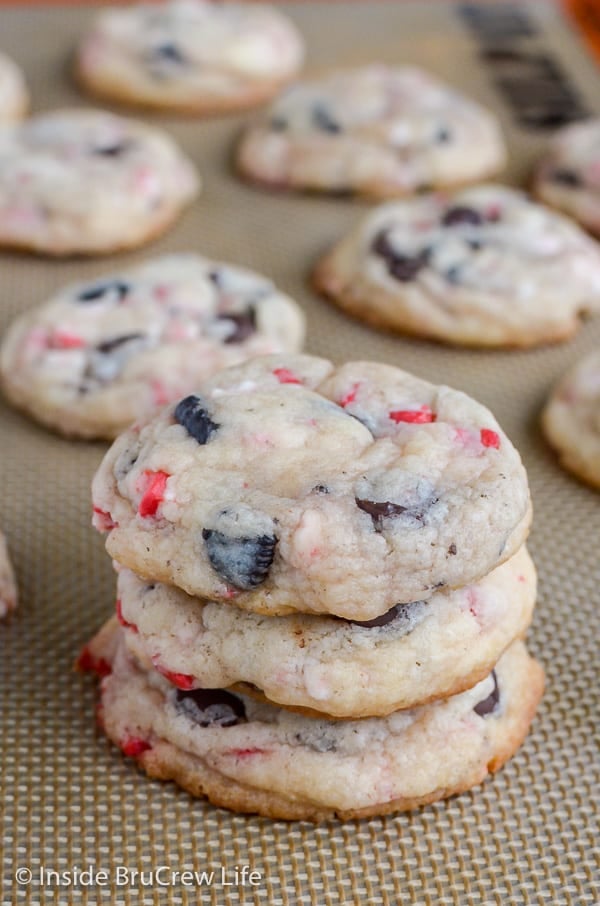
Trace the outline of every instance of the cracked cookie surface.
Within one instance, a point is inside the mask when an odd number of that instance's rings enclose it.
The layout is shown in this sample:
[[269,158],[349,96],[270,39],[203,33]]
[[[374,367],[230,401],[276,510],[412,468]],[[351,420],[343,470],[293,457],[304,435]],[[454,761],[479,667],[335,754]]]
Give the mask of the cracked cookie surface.
[[59,256],[75,254],[104,254],[140,245],[161,234],[199,191],[199,178],[193,166],[165,131],[103,111],[78,109],[66,109],[36,115],[23,123],[0,126],[0,246]]
[[450,343],[484,347],[505,346],[523,347],[566,339],[578,329],[582,315],[600,311],[600,246],[568,219],[528,199],[523,193],[496,184],[467,189],[449,196],[438,194],[383,205],[370,212],[318,262],[313,278],[316,288],[349,313],[378,326]]
[[425,71],[412,67],[390,67],[379,64],[335,72],[318,79],[300,81],[283,91],[260,121],[249,126],[238,148],[237,163],[241,174],[268,186],[338,193],[359,193],[381,198],[408,195],[426,188],[451,186],[478,181],[501,170],[505,161],[504,143],[494,115]]
[[270,99],[300,68],[304,56],[302,38],[291,21],[276,9],[260,4],[213,3],[202,0],[177,0],[160,5],[140,5],[126,9],[102,10],[83,38],[77,52],[76,75],[81,84],[94,94],[107,99],[169,111],[206,115],[245,109]]
[[389,365],[355,361],[335,368],[329,361],[308,356],[266,356],[224,371],[148,423],[134,426],[114,443],[93,479],[95,527],[107,532],[108,553],[142,577],[173,584],[194,595],[264,613],[315,612],[362,620],[376,618],[397,604],[425,600],[442,587],[455,588],[477,580],[515,553],[527,537],[531,513],[527,477],[519,456],[489,410],[461,392],[421,380]]
[[299,307],[266,278],[248,270],[191,253],[161,257],[138,266],[64,288],[45,303],[20,316],[7,331],[0,348],[0,378],[7,398],[44,424],[70,436],[113,438],[138,418],[144,418],[171,400],[176,400],[213,373],[254,356],[301,349],[304,332],[304,317]]

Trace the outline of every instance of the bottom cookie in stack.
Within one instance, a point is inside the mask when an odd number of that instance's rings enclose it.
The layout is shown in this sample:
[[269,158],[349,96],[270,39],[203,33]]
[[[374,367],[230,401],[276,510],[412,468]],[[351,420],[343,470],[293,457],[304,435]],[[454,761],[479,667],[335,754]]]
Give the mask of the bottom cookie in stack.
[[274,818],[319,820],[365,817],[413,808],[463,791],[481,782],[512,756],[526,735],[543,690],[543,671],[519,640],[508,647],[490,674],[466,692],[384,717],[338,720],[309,716],[223,689],[180,689],[154,669],[145,669],[127,649],[124,628],[113,617],[85,649],[79,664],[102,674],[100,720],[106,735],[128,755],[134,757],[151,777],[175,781],[195,796],[204,796],[214,804],[242,812],[252,812]]

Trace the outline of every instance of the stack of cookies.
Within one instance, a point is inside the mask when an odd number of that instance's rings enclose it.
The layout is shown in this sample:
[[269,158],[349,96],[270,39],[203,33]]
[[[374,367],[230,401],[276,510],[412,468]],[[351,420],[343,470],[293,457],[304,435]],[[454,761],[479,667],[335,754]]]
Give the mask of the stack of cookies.
[[352,818],[410,808],[470,788],[505,762],[524,739],[541,695],[544,675],[522,642],[535,602],[535,569],[524,547],[531,515],[527,478],[518,454],[487,408],[445,385],[437,387],[393,367],[361,361],[336,367],[321,358],[298,356],[265,356],[220,372],[194,393],[120,436],[106,455],[92,485],[96,527],[108,533],[107,548],[118,569],[117,614],[86,647],[80,663],[103,674],[101,715],[105,733],[153,777],[175,780],[189,791],[232,809],[291,819]]

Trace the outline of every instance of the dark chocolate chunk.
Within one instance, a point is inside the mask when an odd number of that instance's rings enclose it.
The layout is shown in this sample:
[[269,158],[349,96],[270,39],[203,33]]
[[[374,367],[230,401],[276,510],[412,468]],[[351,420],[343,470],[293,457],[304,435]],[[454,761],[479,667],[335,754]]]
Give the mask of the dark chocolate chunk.
[[426,249],[414,256],[410,256],[398,255],[388,262],[388,269],[390,274],[396,279],[402,282],[408,282],[414,279],[421,270],[426,266],[430,252]]
[[174,43],[164,43],[152,49],[151,55],[154,60],[168,61],[170,63],[175,63],[181,65],[185,65],[187,61],[179,48]]
[[199,689],[187,691],[177,689],[175,697],[177,710],[185,715],[196,723],[203,727],[214,726],[229,727],[246,721],[245,707],[242,700],[228,691],[221,689]]
[[552,173],[552,181],[570,187],[577,188],[581,186],[582,182],[578,174],[574,171],[567,169],[558,169]]
[[377,502],[364,499],[355,498],[356,505],[362,510],[366,512],[375,519],[379,519],[398,516],[406,512],[408,508],[402,505],[387,501],[383,502]]
[[450,130],[446,127],[440,127],[435,135],[435,141],[441,144],[450,142],[452,138],[452,134]]
[[357,507],[370,515],[377,531],[381,531],[382,525],[384,519],[393,518],[404,516],[408,517],[419,522],[423,522],[425,511],[438,500],[436,497],[417,506],[406,506],[388,501],[381,502],[373,501],[367,499],[355,498]]
[[136,340],[145,339],[145,334],[138,332],[120,336],[96,345],[95,350],[104,355],[110,355],[116,350],[128,343]]
[[[360,627],[369,628],[381,627],[387,625],[400,618],[409,619],[409,610],[415,606],[412,604],[397,604],[385,613],[373,619],[365,621],[351,620],[346,621]],[[422,602],[416,602],[419,604]]]
[[76,297],[76,301],[82,303],[89,303],[104,300],[104,296],[115,295],[118,303],[128,294],[130,287],[127,283],[120,281],[111,281],[106,283],[96,284],[87,289],[82,290]]
[[274,535],[263,534],[252,537],[232,537],[217,530],[204,528],[202,532],[209,560],[213,568],[224,580],[241,590],[252,590],[265,581],[274,558],[277,539]]
[[328,494],[330,493],[328,487],[324,485],[317,485],[312,489],[314,493],[324,494]]
[[495,670],[493,670],[491,674],[494,682],[494,687],[489,696],[477,704],[473,710],[480,716],[484,717],[494,712],[498,708],[500,697],[500,693]]
[[98,147],[92,149],[92,154],[98,156],[113,158],[119,157],[131,149],[131,142],[127,141],[124,141],[119,143]]
[[312,111],[312,118],[315,125],[322,131],[334,134],[340,133],[342,131],[342,127],[335,121],[327,109],[323,104],[315,104]]
[[456,284],[460,283],[461,279],[461,270],[460,266],[455,266],[448,269],[444,274],[446,281],[452,284]]
[[244,312],[219,314],[218,319],[232,322],[234,329],[231,334],[224,340],[225,344],[234,344],[241,343],[254,333],[256,329],[256,315],[253,307],[249,306]]
[[221,273],[222,272],[215,270],[208,272],[208,279],[218,288],[222,288]]
[[428,262],[431,250],[427,248],[412,256],[405,255],[395,250],[389,240],[388,230],[381,230],[374,239],[372,246],[374,252],[384,258],[387,263],[389,273],[396,279],[403,282],[410,282]]
[[457,547],[455,543],[453,543],[449,546],[448,550],[448,554],[451,555],[456,555],[457,553]]
[[452,226],[456,224],[467,224],[478,225],[484,222],[484,217],[477,211],[471,208],[464,206],[454,206],[447,210],[442,219],[442,226]]
[[184,427],[187,431],[198,443],[202,445],[206,444],[216,430],[221,426],[212,420],[204,407],[203,401],[200,397],[193,395],[189,395],[178,403],[174,411],[174,417],[177,422]]

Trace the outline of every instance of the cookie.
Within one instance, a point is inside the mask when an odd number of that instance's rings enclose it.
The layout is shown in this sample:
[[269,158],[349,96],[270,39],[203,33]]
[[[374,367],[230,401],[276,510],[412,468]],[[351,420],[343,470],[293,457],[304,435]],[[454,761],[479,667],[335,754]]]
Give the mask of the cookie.
[[600,237],[600,117],[573,124],[561,129],[553,138],[546,153],[535,170],[533,182],[533,191],[541,200],[575,219],[596,236]]
[[504,186],[490,185],[468,189],[449,196],[435,194],[383,205],[368,213],[317,265],[312,278],[316,289],[352,315],[380,327],[448,343],[484,347],[523,347],[567,339],[578,329],[583,313],[600,311],[600,246],[566,218],[530,201],[524,194]]
[[6,398],[41,422],[65,434],[80,437],[114,438],[137,418],[147,417],[161,405],[180,398],[216,371],[260,354],[299,351],[304,335],[304,315],[295,303],[277,290],[269,280],[250,271],[189,253],[161,257],[136,267],[65,288],[42,305],[24,314],[9,328],[0,349],[0,378]]
[[586,356],[569,370],[555,387],[543,412],[542,419],[543,430],[549,442],[558,454],[561,465],[595,488],[600,489],[600,350]]
[[153,670],[144,671],[128,653],[122,639],[113,640],[122,631],[113,623],[86,651],[84,664],[101,664],[103,674],[100,718],[105,734],[152,777],[174,781],[194,795],[208,798],[213,804],[242,812],[255,812],[273,818],[319,820],[331,818],[351,819],[410,809],[468,789],[480,783],[512,755],[524,739],[542,693],[544,672],[519,641],[513,644],[502,657],[494,671],[472,689],[442,701],[379,718],[368,718],[357,721],[331,721],[304,716],[224,690],[179,690]]
[[333,614],[350,619],[371,620],[399,603],[424,600],[441,588],[455,588],[476,580],[515,553],[525,540],[531,519],[527,477],[518,454],[488,409],[457,390],[432,385],[389,365],[361,362],[334,367],[329,361],[307,356],[266,356],[222,372],[144,426],[137,426],[120,436],[107,453],[93,483],[96,528],[109,532],[106,546],[112,557],[144,578],[176,585],[190,594],[273,615],[295,611]]
[[166,132],[133,120],[94,110],[62,110],[38,115],[21,124],[0,126],[0,246],[59,256],[74,254],[103,254],[140,245],[156,237],[168,227],[198,192],[199,179],[193,166]]
[[289,708],[302,709],[337,718],[379,716],[458,693],[484,679],[509,644],[524,633],[530,622],[536,594],[536,570],[524,547],[514,557],[475,584],[454,591],[434,593],[428,601],[396,606],[387,614],[365,624],[331,617],[304,615],[266,617],[223,604],[192,598],[174,587],[141,580],[128,569],[119,570],[117,590],[119,620],[124,627],[127,647],[147,670],[154,667],[181,689],[233,687]]
[[204,115],[240,110],[268,101],[300,68],[304,56],[302,39],[290,20],[274,8],[259,4],[213,3],[202,0],[177,0],[160,5],[140,5],[129,8],[102,10],[82,40],[76,58],[76,76],[83,87],[102,98],[151,108]]
[[408,195],[426,188],[453,186],[481,180],[503,169],[506,149],[494,115],[427,73],[416,68],[372,65],[355,69],[338,71],[318,79],[297,83],[285,90],[262,119],[249,127],[240,144],[237,157],[238,170],[245,176],[268,186],[328,192],[359,193],[382,198]]
[[0,123],[9,122],[20,119],[26,114],[29,107],[29,97],[23,74],[14,61],[3,53],[0,53]]
[[17,601],[17,589],[13,569],[10,561],[5,537],[0,530],[0,618],[4,617],[8,612],[16,607]]

